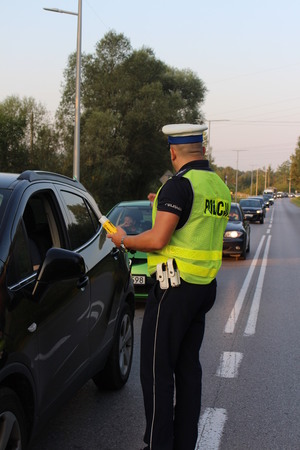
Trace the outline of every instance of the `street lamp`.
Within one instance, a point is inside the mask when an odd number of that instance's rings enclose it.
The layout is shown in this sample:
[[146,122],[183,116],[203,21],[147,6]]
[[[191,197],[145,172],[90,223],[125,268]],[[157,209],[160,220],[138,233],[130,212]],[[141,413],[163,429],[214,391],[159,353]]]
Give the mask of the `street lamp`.
[[43,8],[44,10],[59,13],[74,15],[78,16],[77,23],[77,32],[76,73],[76,82],[75,105],[75,117],[74,140],[73,165],[73,178],[79,181],[80,177],[80,92],[81,70],[81,42],[82,14],[82,0],[78,0],[78,13],[59,9],[55,8]]

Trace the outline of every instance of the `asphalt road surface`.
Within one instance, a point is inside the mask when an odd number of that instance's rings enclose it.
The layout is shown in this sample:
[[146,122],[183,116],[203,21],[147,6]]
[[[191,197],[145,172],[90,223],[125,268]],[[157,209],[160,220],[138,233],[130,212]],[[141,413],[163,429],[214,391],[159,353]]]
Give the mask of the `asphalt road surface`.
[[[202,411],[199,423],[199,438],[195,450],[300,450],[300,390],[299,386],[300,372],[300,210],[287,199],[277,199],[274,206],[270,206],[264,224],[251,224],[251,245],[250,252],[245,261],[225,258],[218,276],[218,293],[215,307],[208,313],[205,338],[200,354],[203,371]],[[143,445],[144,415],[141,389],[139,379],[139,348],[140,332],[144,309],[143,305],[137,305],[135,324],[135,346],[132,370],[128,384],[118,392],[99,391],[90,380],[53,418],[33,445],[32,450],[115,450],[139,450]]]

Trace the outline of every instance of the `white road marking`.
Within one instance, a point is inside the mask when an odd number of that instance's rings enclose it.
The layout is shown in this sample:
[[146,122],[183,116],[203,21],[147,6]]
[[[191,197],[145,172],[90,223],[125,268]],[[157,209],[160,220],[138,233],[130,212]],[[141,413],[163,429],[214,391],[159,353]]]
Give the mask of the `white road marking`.
[[196,445],[195,450],[218,450],[220,445],[222,435],[224,426],[227,419],[227,411],[222,408],[206,408],[204,412],[199,421],[198,428],[198,439]]
[[[227,420],[227,411],[223,408],[206,408],[203,414],[200,418],[198,426],[198,439],[196,445],[195,450],[219,450],[224,427]],[[255,333],[255,332],[266,267],[268,254],[270,246],[271,237],[269,234],[267,241],[257,285],[244,334],[246,337]],[[258,261],[258,257],[265,239],[263,235],[258,247],[253,260],[238,296],[229,318],[224,329],[225,333],[233,333],[237,321],[256,265]],[[220,363],[216,373],[217,376],[228,378],[233,378],[238,376],[238,370],[244,355],[239,352],[223,352],[220,359]],[[274,213],[273,209],[269,227],[270,230],[272,225]],[[267,230],[267,235],[271,231]]]
[[227,378],[233,378],[237,377],[238,373],[238,369],[241,363],[243,357],[243,353],[237,352],[230,352],[226,351],[221,354],[220,361],[220,363],[216,373],[217,376]]
[[263,258],[259,276],[249,315],[246,327],[244,332],[244,336],[249,336],[255,334],[257,320],[260,304],[264,279],[267,263],[267,259],[271,240],[271,236],[268,236],[266,245]]
[[234,306],[229,317],[225,326],[224,333],[233,333],[237,321],[244,301],[251,279],[256,265],[258,261],[258,257],[262,247],[265,238],[265,234],[261,239],[256,252],[253,260],[247,274]]

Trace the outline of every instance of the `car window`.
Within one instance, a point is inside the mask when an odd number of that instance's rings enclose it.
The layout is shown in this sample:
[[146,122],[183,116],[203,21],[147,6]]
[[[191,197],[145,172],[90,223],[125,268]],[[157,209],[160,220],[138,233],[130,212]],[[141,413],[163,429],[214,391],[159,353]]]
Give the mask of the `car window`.
[[234,206],[231,206],[231,209],[229,215],[229,220],[232,221],[239,221],[241,220],[238,208]]
[[68,232],[72,251],[82,246],[92,239],[100,227],[99,223],[94,212],[88,203],[80,196],[67,191],[61,191],[62,194],[69,212],[71,222],[68,226]]
[[0,225],[2,220],[8,199],[10,195],[10,191],[4,189],[0,189]]
[[147,230],[151,229],[152,225],[152,210],[151,206],[124,206],[120,205],[113,209],[113,211],[109,215],[109,220],[117,226],[121,226],[128,234],[137,234]]
[[9,260],[7,276],[7,281],[9,286],[13,285],[19,282],[29,276],[33,273],[33,263],[32,263],[27,239],[23,225],[23,222],[21,221],[17,229],[14,240],[12,246],[11,255]]
[[241,200],[240,202],[240,206],[243,207],[259,207],[257,208],[261,207],[261,204],[259,200],[250,199],[248,200]]

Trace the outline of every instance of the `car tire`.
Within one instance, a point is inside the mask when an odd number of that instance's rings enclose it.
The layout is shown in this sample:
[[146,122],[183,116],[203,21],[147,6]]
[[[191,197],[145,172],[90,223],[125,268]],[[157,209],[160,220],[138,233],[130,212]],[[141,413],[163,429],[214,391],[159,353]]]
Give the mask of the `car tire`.
[[246,258],[246,243],[245,245],[242,252],[240,256],[240,259],[245,260]]
[[132,361],[134,337],[133,320],[133,315],[127,303],[125,304],[120,315],[115,336],[113,345],[105,368],[93,377],[93,381],[99,388],[103,388],[115,390],[122,388],[127,381],[130,373]]
[[249,253],[250,251],[250,236],[249,238],[248,245],[246,249],[246,252]]
[[262,216],[260,220],[260,224],[263,224],[264,222],[264,216]]
[[25,450],[27,441],[26,420],[24,412],[18,396],[10,389],[5,387],[0,389],[0,421],[1,425],[0,430],[0,448],[3,449]]

